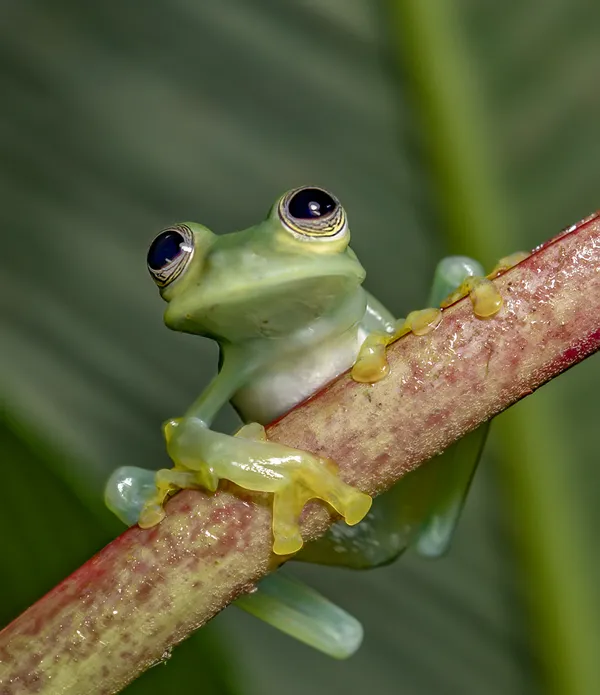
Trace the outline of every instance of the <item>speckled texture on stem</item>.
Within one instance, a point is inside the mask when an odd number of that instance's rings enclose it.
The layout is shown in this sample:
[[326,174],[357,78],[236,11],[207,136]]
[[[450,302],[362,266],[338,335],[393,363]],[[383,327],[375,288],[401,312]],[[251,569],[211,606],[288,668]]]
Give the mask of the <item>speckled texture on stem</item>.
[[[372,386],[354,382],[346,375],[267,429],[271,439],[329,456],[338,462],[343,478],[371,494],[381,490],[473,428],[600,348],[600,216],[594,215],[538,248],[529,258],[494,280],[505,301],[500,313],[488,320],[475,318],[468,297],[445,310],[439,328],[425,336],[407,335],[389,348],[390,376]],[[271,555],[270,497],[256,498],[223,490],[212,496],[185,490],[169,502],[167,518],[156,528],[144,530],[135,527],[124,533],[14,621],[0,633],[0,695],[30,694],[115,693],[244,591],[279,562]],[[333,518],[324,507],[312,502],[303,514],[303,533],[308,539],[323,531]]]

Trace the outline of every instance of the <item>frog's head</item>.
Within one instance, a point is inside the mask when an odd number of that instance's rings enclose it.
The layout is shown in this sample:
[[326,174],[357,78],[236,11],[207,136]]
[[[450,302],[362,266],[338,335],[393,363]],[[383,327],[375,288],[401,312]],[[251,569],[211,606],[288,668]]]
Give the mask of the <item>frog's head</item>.
[[333,195],[318,187],[301,187],[288,192],[277,201],[264,221],[246,230],[220,236],[201,225],[193,223],[178,224],[163,231],[153,240],[148,253],[148,268],[168,305],[164,322],[172,329],[232,342],[261,337],[282,337],[335,310],[364,280],[365,272],[354,253],[348,246],[350,234],[344,209]]

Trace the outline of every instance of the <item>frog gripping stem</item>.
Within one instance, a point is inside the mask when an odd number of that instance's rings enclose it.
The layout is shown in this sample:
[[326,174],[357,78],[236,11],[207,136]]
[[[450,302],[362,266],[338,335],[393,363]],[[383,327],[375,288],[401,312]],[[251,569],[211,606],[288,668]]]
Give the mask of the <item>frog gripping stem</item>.
[[[343,376],[267,428],[269,443],[317,452],[339,462],[344,480],[364,491],[379,494],[475,428],[600,349],[600,215],[594,215],[535,249],[529,257],[492,280],[504,299],[504,306],[492,320],[476,317],[468,296],[445,308],[439,327],[427,337],[407,334],[388,349],[389,377],[369,386]],[[118,691],[238,597],[252,591],[258,580],[272,572],[283,560],[272,554],[271,509],[265,505],[249,503],[228,491],[209,496],[189,490],[176,495],[167,504],[167,517],[152,529],[129,528],[0,632],[0,683],[17,686],[19,693],[48,692],[76,695],[85,681],[88,695]],[[302,536],[307,540],[319,537],[335,520],[323,505],[308,504],[301,517]],[[465,397],[477,392],[477,399]]]
[[[220,479],[227,480],[246,490],[273,494],[273,552],[278,555],[290,555],[299,551],[303,544],[299,519],[308,500],[320,499],[337,511],[349,525],[357,524],[367,515],[372,503],[371,497],[343,482],[334,461],[268,441],[264,427],[257,423],[247,423],[233,437],[201,428],[192,431],[192,435],[198,437],[173,449],[174,469],[160,469],[154,476],[154,486],[147,486],[148,470],[131,468],[122,469],[130,483],[128,500],[119,500],[118,490],[123,488],[123,479],[116,475],[111,478],[111,492],[106,498],[118,500],[110,505],[124,521],[136,518],[141,528],[150,528],[160,523],[165,517],[164,504],[174,492],[184,489],[202,489],[214,493]],[[172,420],[177,426],[165,428],[167,444],[172,444],[182,420]],[[132,495],[130,490],[141,487],[141,481],[146,482],[145,496],[140,492]],[[120,507],[125,507],[127,513],[119,514]]]
[[301,513],[306,503],[312,499],[321,499],[335,509],[344,519],[347,524],[352,526],[360,522],[367,514],[372,504],[372,497],[346,484],[325,465],[318,463],[299,472],[298,480],[285,486],[281,491],[275,493],[273,505],[273,533],[274,539],[273,552],[278,555],[289,555],[299,551],[303,544],[299,523]]

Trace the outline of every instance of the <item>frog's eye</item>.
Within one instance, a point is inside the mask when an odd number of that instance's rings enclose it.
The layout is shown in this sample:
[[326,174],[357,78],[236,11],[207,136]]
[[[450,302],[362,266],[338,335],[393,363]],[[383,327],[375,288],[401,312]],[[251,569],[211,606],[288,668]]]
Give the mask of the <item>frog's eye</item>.
[[159,287],[164,287],[174,281],[184,270],[192,257],[194,249],[194,241],[191,229],[185,225],[177,225],[159,233],[151,244],[147,256],[147,264],[151,275]]
[[279,202],[278,209],[279,216],[284,226],[296,236],[304,240],[325,241],[339,239],[348,233],[347,221],[345,211],[339,202],[332,194],[321,188],[315,187],[302,187],[291,191],[284,195]]

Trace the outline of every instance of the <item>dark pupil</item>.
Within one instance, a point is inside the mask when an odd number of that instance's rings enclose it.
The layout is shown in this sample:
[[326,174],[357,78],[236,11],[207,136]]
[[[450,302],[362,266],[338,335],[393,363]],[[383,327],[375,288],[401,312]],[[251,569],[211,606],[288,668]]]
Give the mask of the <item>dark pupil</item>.
[[181,244],[185,241],[182,235],[178,232],[173,230],[169,230],[158,235],[149,248],[147,259],[148,266],[153,270],[160,270],[166,265],[177,257],[181,252]]
[[297,192],[291,199],[288,206],[289,214],[293,217],[299,219],[308,219],[321,217],[330,213],[336,208],[336,202],[328,193],[322,190],[313,188],[308,188]]

